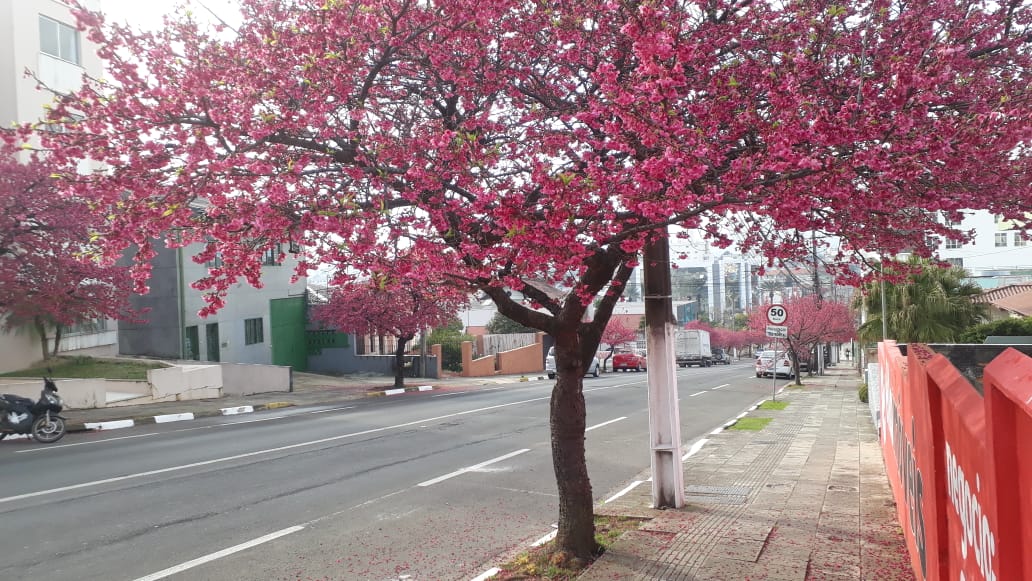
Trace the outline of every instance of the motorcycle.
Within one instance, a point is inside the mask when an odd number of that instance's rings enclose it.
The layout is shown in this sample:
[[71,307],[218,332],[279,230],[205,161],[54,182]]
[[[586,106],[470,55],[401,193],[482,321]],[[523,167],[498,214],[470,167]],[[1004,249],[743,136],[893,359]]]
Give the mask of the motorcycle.
[[0,440],[10,434],[27,434],[41,443],[52,443],[61,439],[66,433],[65,419],[59,415],[63,408],[63,401],[57,393],[58,389],[54,381],[48,377],[44,377],[44,386],[38,401],[10,394],[0,394]]

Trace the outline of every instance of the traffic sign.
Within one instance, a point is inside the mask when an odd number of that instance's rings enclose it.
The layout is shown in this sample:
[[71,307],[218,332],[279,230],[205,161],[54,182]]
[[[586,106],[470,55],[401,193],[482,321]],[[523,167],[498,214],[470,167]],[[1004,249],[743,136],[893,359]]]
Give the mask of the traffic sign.
[[787,311],[783,305],[777,304],[772,304],[767,309],[766,315],[768,322],[772,325],[782,325],[787,319]]
[[766,336],[773,338],[788,339],[788,327],[784,326],[768,325],[766,328]]

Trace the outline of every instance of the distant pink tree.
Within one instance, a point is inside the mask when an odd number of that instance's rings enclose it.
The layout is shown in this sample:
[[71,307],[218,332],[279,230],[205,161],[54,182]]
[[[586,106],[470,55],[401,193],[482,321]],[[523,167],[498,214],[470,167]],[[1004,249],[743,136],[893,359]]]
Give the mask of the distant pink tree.
[[395,387],[404,387],[404,355],[407,343],[428,328],[443,326],[452,320],[465,303],[466,295],[453,287],[446,285],[431,285],[421,281],[383,277],[358,281],[348,281],[332,290],[327,304],[316,307],[313,314],[314,319],[343,331],[360,335],[389,335],[397,338],[395,354]]
[[[24,164],[17,159],[19,149],[9,133],[6,139],[0,139],[0,315],[6,315],[3,326],[7,329],[22,326],[33,327],[39,337],[43,359],[54,357],[59,350],[63,329],[74,324],[100,318],[123,318],[133,316],[129,303],[133,283],[127,268],[100,262],[98,249],[92,245],[90,223],[93,215],[84,199],[60,196],[50,167],[37,155],[31,155]],[[50,329],[54,332],[52,348],[48,349]]]
[[[788,299],[782,303],[789,315],[784,325],[788,327],[788,349],[792,356],[797,384],[801,383],[799,377],[799,357],[809,353],[820,344],[827,342],[845,342],[855,337],[856,327],[853,313],[846,304],[834,301],[825,301],[814,294]],[[752,313],[749,320],[749,328],[757,334],[764,333],[768,322],[766,316],[767,304]]]
[[600,343],[605,344],[611,347],[603,363],[603,368],[612,356],[615,349],[627,344],[636,342],[638,337],[638,332],[637,328],[627,325],[619,320],[615,319],[609,321],[602,333]]

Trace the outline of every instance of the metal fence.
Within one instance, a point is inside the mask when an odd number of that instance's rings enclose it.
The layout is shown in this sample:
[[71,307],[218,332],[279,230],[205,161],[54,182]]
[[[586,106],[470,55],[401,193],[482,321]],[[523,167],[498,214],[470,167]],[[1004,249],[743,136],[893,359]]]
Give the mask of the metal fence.
[[476,355],[482,357],[496,354],[500,352],[507,351],[534,344],[536,341],[536,333],[516,333],[512,334],[490,334],[482,336],[483,342],[483,352]]

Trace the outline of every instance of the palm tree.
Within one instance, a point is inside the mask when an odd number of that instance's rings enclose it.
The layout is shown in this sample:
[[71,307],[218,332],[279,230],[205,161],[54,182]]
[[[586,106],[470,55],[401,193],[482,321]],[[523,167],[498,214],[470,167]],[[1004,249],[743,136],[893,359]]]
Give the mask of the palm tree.
[[[905,273],[902,281],[885,281],[884,288],[887,337],[902,342],[956,342],[965,329],[987,319],[987,305],[974,302],[971,298],[983,292],[979,286],[965,280],[969,274],[961,267],[942,267],[920,258],[912,257],[906,262],[885,262],[885,272],[890,277],[895,273]],[[857,330],[861,340],[874,341],[882,339],[882,286],[876,281],[865,286],[864,293],[870,318]],[[856,307],[863,299],[857,296]]]

